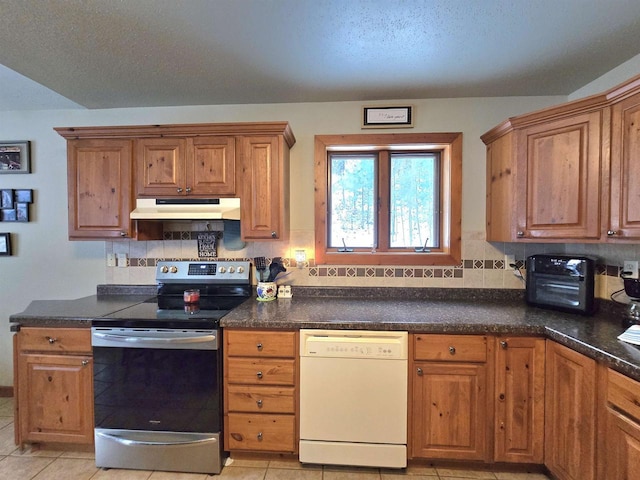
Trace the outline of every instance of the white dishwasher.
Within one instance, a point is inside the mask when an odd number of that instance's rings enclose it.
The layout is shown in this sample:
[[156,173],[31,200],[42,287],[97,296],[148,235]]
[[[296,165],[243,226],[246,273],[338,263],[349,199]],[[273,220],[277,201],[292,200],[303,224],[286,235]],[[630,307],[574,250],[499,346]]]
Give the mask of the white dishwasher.
[[300,462],[311,463],[399,468],[407,467],[407,393],[408,371],[408,332],[300,329],[300,435],[299,456]]

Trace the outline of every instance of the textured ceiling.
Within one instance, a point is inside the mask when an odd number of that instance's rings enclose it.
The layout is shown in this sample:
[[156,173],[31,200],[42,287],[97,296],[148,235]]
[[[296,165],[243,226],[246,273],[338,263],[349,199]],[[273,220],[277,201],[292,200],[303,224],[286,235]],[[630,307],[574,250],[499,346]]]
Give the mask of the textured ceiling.
[[640,52],[640,1],[634,0],[149,0],[0,0],[0,66],[0,110],[47,108],[104,108],[156,106],[398,99],[476,96],[567,95]]

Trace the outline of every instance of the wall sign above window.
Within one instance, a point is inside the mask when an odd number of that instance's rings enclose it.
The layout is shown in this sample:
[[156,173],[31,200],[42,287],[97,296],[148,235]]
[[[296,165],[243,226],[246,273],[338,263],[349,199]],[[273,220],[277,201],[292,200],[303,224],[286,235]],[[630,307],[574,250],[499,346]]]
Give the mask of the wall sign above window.
[[408,128],[413,127],[413,106],[364,106],[362,116],[362,128]]

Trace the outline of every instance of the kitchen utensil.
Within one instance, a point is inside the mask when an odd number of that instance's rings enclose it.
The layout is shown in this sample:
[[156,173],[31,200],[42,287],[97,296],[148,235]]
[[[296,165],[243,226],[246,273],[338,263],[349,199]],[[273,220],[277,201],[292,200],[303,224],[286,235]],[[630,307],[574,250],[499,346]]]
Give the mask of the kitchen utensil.
[[264,257],[255,257],[254,260],[255,268],[256,266],[257,281],[260,282],[264,281],[264,273],[266,270],[266,258]]
[[281,263],[281,257],[275,257],[269,267],[269,276],[267,280],[269,282],[273,282],[278,274],[287,270]]

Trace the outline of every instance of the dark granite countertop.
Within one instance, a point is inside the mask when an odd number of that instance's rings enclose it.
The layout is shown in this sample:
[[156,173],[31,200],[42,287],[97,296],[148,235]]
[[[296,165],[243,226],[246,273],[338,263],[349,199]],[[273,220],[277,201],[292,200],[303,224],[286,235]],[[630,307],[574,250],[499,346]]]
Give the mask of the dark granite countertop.
[[526,306],[521,292],[489,292],[485,295],[451,289],[442,289],[433,295],[416,293],[399,299],[389,296],[381,298],[380,291],[369,297],[363,288],[361,296],[353,295],[353,290],[346,296],[338,289],[316,289],[289,299],[280,299],[270,302],[260,302],[251,298],[221,319],[221,326],[229,328],[255,328],[292,329],[305,328],[395,330],[428,333],[530,335],[545,336],[599,361],[635,379],[640,381],[640,348],[618,340],[617,336],[625,330],[622,321],[624,307],[602,301],[600,311],[592,317]]
[[[251,298],[222,318],[220,326],[230,328],[298,329],[303,328],[393,330],[428,333],[526,335],[545,336],[599,361],[635,379],[640,381],[640,348],[617,340],[617,336],[625,330],[621,320],[625,308],[603,301],[598,314],[589,317],[526,306],[521,290],[429,289],[296,287],[292,299],[280,299],[270,302],[259,302]],[[98,286],[98,294],[74,300],[33,301],[24,312],[10,316],[10,322],[23,326],[90,326],[93,319],[103,317],[140,303],[155,296],[154,287]]]
[[116,294],[112,295],[94,295],[72,300],[33,300],[24,311],[10,316],[8,321],[21,326],[45,326],[68,327],[91,326],[93,319],[105,316],[134,305],[141,303],[156,295],[127,295]]

